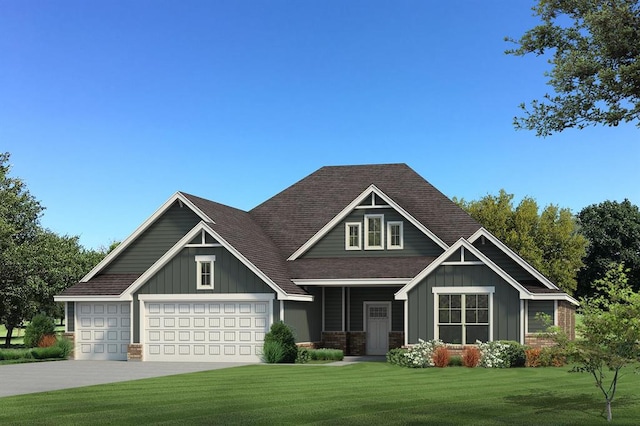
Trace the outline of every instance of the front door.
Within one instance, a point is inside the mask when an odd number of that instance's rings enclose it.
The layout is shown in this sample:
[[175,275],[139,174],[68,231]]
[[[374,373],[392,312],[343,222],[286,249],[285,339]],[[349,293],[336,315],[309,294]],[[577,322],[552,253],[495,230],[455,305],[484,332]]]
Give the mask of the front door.
[[388,338],[390,329],[391,307],[389,303],[365,303],[366,319],[366,351],[367,355],[385,355],[388,351]]

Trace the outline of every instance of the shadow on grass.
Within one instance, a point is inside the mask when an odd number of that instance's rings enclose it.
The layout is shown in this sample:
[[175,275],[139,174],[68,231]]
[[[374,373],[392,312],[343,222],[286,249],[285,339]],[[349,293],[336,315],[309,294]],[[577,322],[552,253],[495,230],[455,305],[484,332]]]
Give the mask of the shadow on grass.
[[[536,414],[546,414],[564,412],[580,412],[587,416],[606,420],[605,403],[604,397],[599,394],[593,393],[566,396],[561,392],[547,392],[531,392],[527,394],[513,395],[505,397],[504,400],[508,403],[533,409]],[[621,396],[615,398],[612,404],[612,408],[615,418],[615,412],[617,408],[633,406],[640,402],[640,398],[625,396]]]

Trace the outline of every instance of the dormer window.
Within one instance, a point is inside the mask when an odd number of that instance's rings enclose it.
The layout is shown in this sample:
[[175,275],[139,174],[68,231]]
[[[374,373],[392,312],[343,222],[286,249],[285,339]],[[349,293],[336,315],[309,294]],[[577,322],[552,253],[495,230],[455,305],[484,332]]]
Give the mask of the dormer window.
[[200,290],[210,290],[214,288],[214,271],[215,255],[196,255],[195,258],[197,267],[196,276],[197,281],[196,284],[196,288]]
[[345,250],[361,250],[361,224],[358,222],[352,222],[346,223],[345,232]]
[[387,223],[387,249],[392,250],[399,249],[403,249],[403,222],[397,221],[391,222],[391,221]]
[[364,219],[365,229],[365,249],[370,250],[383,249],[384,235],[384,230],[383,226],[384,220],[384,215],[377,214],[375,215],[365,215],[365,221]]

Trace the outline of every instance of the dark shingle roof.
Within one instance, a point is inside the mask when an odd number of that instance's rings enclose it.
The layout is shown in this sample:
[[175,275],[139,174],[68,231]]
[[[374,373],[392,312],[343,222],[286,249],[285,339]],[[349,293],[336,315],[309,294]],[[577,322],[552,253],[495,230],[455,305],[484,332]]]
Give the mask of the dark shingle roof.
[[447,244],[451,245],[461,237],[469,237],[482,226],[413,170],[405,164],[384,164],[382,165],[344,166],[323,167],[250,211],[251,215],[282,251],[283,256],[287,258],[372,184],[376,186]]
[[324,279],[379,278],[413,278],[436,259],[432,257],[399,257],[395,258],[384,258],[384,262],[377,258],[324,258],[300,259],[290,262],[290,274],[293,279]]
[[136,273],[132,274],[110,274],[98,275],[87,282],[81,282],[63,291],[60,295],[63,296],[115,296],[119,295],[127,289],[141,274]]
[[189,194],[181,193],[186,197],[216,224],[209,224],[215,231],[288,294],[307,294],[304,290],[292,283],[288,275],[286,261],[279,255],[279,251],[273,242],[247,212]]

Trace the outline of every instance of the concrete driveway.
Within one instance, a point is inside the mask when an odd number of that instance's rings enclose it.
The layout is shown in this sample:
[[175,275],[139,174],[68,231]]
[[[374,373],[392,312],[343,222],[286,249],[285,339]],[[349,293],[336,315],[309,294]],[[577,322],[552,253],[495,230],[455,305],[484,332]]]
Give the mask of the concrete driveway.
[[63,361],[0,365],[0,397],[57,390],[70,388],[164,376],[234,367],[248,364],[238,363],[209,363],[159,362],[94,361],[80,361],[68,360]]

